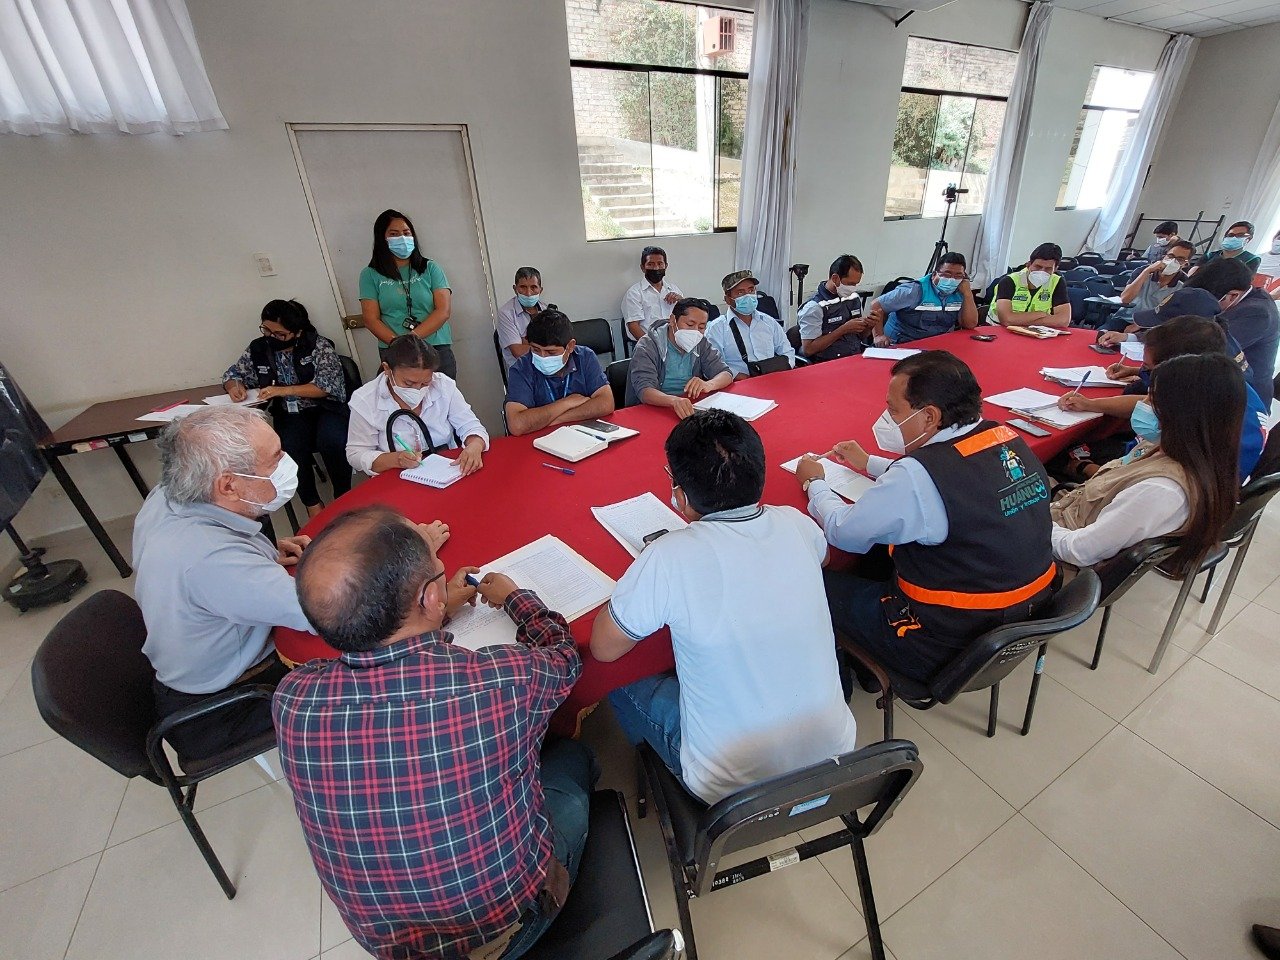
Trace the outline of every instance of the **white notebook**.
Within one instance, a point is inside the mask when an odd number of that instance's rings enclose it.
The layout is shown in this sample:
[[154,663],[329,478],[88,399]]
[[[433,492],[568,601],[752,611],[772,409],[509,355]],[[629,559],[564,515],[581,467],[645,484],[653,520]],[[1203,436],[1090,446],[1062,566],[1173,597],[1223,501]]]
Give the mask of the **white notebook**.
[[1057,383],[1075,388],[1081,383],[1081,377],[1085,378],[1083,386],[1088,387],[1112,387],[1122,385],[1108,377],[1104,368],[1096,365],[1061,368],[1046,367],[1041,369],[1041,373],[1045,378]]
[[751,421],[776,408],[777,404],[773,401],[737,394],[717,392],[696,402],[694,406],[699,410],[722,409],[737,414],[746,420]]
[[[826,457],[818,457],[818,461],[824,468],[826,481],[837,494],[854,503],[865,492],[875,485],[874,480],[846,466]],[[781,465],[784,469],[794,474],[801,457],[797,457]],[[806,455],[817,457],[817,454],[810,453]]]
[[591,508],[593,514],[605,529],[634,557],[638,557],[644,548],[644,537],[661,530],[672,531],[688,527],[687,522],[663,503],[651,491],[612,505]]
[[457,461],[435,454],[430,454],[416,467],[402,470],[400,475],[402,479],[439,489],[447,487],[461,479],[462,475]]
[[[607,601],[617,583],[553,535],[548,535],[482,567],[479,577],[495,572],[507,575],[520,587],[533,590],[548,608],[559,613],[571,622]],[[454,635],[456,644],[475,650],[488,646],[516,643],[516,627],[503,610],[490,608],[478,600],[475,608],[466,607],[444,627]]]
[[569,462],[577,462],[602,451],[608,447],[608,441],[600,438],[604,436],[577,429],[572,426],[563,426],[546,435],[535,439],[532,445],[537,449]]
[[865,358],[870,359],[901,360],[922,352],[919,348],[892,348],[868,347],[863,350],[861,355]]

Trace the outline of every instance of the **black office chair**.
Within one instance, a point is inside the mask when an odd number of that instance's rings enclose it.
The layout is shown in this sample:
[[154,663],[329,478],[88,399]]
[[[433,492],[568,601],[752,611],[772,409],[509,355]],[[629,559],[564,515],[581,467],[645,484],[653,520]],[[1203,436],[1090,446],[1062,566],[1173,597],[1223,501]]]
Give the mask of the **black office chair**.
[[1058,267],[1059,272],[1071,269],[1077,266],[1077,260],[1073,257],[1065,257],[1059,262]]
[[185,762],[181,774],[174,771],[163,748],[163,740],[180,724],[212,715],[229,705],[253,699],[271,700],[272,687],[258,684],[210,695],[207,699],[162,719],[156,715],[152,689],[155,671],[141,650],[147,634],[140,609],[133,599],[115,590],[98,591],[62,618],[53,628],[36,653],[31,670],[34,695],[41,716],[56,733],[126,777],[141,777],[166,788],[181,818],[228,899],[237,893],[196,819],[193,808],[198,783],[276,747],[275,731],[270,729],[214,756]]
[[1115,260],[1105,260],[1101,263],[1097,264],[1097,270],[1099,275],[1106,276],[1111,276],[1120,273],[1125,269],[1123,265]]
[[885,284],[880,293],[880,296],[887,294],[902,284],[914,282],[916,278],[904,276],[899,276]]
[[1064,271],[1060,269],[1059,274],[1064,282],[1071,283],[1081,283],[1090,278],[1097,277],[1099,274],[1095,267],[1081,263],[1074,267]]
[[508,368],[505,357],[500,342],[498,333],[495,328],[493,335],[493,343],[499,366],[501,376],[504,387],[504,392],[508,384]]
[[[1280,475],[1273,466],[1264,472],[1264,463],[1260,460],[1253,477],[1242,489],[1239,503],[1225,528],[1220,548],[1224,553],[1218,560],[1225,559],[1225,554],[1235,549],[1236,553],[1208,628],[1209,635],[1216,634],[1227,602],[1254,537],[1262,514],[1269,502],[1280,490]],[[1217,564],[1212,563],[1209,568],[1201,599],[1202,604],[1206,600]],[[1280,436],[1280,429],[1273,429],[1264,452],[1277,446],[1276,436]]]
[[762,291],[757,290],[758,302],[758,310],[763,313],[775,319],[781,324],[785,324],[785,319],[781,314],[779,306],[774,297]]
[[[878,743],[745,788],[711,806],[690,795],[646,743],[638,747],[640,817],[646,816],[646,784],[655,804],[671,872],[678,914],[689,960],[696,960],[697,953],[688,901],[842,847],[851,848],[873,960],[884,960],[885,955],[863,841],[880,829],[921,773],[922,765],[914,742],[898,740]],[[724,857],[838,818],[843,826],[825,837],[724,870],[717,870]],[[874,806],[865,816],[859,811]]]
[[623,359],[610,362],[605,369],[605,374],[614,396],[615,404],[615,409],[623,409],[626,405],[626,395],[629,372],[630,359]]
[[587,320],[573,321],[571,325],[574,339],[578,345],[590,347],[598,356],[607,353],[611,361],[616,360],[616,351],[609,322],[603,318],[592,318]]
[[578,873],[562,910],[545,933],[525,956],[527,960],[665,960],[675,957],[683,946],[679,933],[669,930],[655,932],[623,795],[613,790],[597,790],[590,797],[587,841]]
[[885,741],[893,737],[893,702],[895,698],[916,709],[927,710],[938,704],[949,704],[961,693],[990,689],[987,736],[995,737],[1000,683],[1030,654],[1038,648],[1038,660],[1031,684],[1021,732],[1024,736],[1029,733],[1049,639],[1086,621],[1097,608],[1100,597],[1100,583],[1097,574],[1086,568],[1053,596],[1039,619],[1004,625],[979,636],[928,683],[909,678],[877,662],[848,637],[837,633],[839,644],[876,676],[882,688],[877,704],[883,711]]
[[811,358],[804,356],[801,334],[798,326],[790,328],[786,332],[786,336],[789,343],[795,352],[796,362],[796,368],[811,363]]
[[1106,258],[1102,254],[1091,251],[1087,251],[1077,255],[1076,260],[1078,265],[1094,267],[1096,269],[1106,262]]

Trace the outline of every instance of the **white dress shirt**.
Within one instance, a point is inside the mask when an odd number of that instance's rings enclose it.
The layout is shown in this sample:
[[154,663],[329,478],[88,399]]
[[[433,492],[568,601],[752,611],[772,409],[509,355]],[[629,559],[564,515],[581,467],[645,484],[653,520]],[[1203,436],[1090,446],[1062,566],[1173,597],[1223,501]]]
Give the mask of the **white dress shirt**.
[[665,302],[666,295],[673,293],[679,298],[683,297],[682,292],[669,278],[665,278],[661,288],[657,289],[644,278],[626,290],[622,302],[623,334],[634,342],[627,328],[627,323],[640,322],[646,331],[656,322],[668,319],[671,315],[674,304]]
[[[848,504],[822,479],[814,480],[808,487],[809,512],[822,526],[829,543],[850,553],[865,553],[875,544],[891,545],[915,542],[928,546],[940,544],[947,539],[949,528],[946,509],[936,485],[923,465],[910,456],[895,460],[879,456],[870,456],[867,472],[878,481],[852,505]],[[940,430],[922,446],[949,441],[974,431],[980,422],[958,425]]]
[[[508,368],[518,359],[510,351],[511,346],[520,344],[524,338],[527,328],[532,317],[520,304],[516,296],[511,299],[498,308],[496,328],[499,344],[502,349],[503,357]],[[547,309],[547,304],[540,299],[538,303],[539,311]]]
[[[350,417],[346,451],[347,458],[352,467],[369,475],[376,475],[371,465],[379,455],[388,451],[386,436],[386,420],[401,407],[389,392],[385,371],[354,392],[349,402]],[[480,436],[487,451],[489,447],[489,436],[453,380],[437,371],[433,375],[420,409],[416,412],[431,434],[431,443],[437,448],[452,448],[456,446],[454,433],[464,441],[472,436]],[[393,430],[412,450],[425,451],[428,445],[416,424],[406,416],[396,420]]]
[[1093,523],[1073,531],[1054,523],[1051,534],[1053,554],[1060,560],[1081,567],[1089,566],[1112,557],[1129,547],[1145,539],[1172,534],[1188,520],[1189,505],[1186,493],[1180,485],[1167,477],[1153,477],[1141,481],[1122,491],[1103,509]]
[[706,335],[735,376],[749,373],[747,363],[738,348],[731,325],[735,322],[751,361],[760,361],[776,356],[786,356],[791,366],[795,366],[795,354],[780,324],[776,319],[758,311],[753,314],[749,323],[744,322],[730,311],[710,323],[707,328]]

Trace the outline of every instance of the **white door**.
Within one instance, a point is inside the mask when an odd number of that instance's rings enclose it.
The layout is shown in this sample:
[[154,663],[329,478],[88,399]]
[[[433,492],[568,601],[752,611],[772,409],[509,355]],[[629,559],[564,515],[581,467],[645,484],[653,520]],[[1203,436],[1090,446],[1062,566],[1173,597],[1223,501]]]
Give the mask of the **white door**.
[[[452,291],[451,325],[461,390],[492,434],[502,435],[501,406],[504,394],[493,343],[496,312],[488,260],[465,127],[432,125],[290,124],[289,129],[307,197],[340,311],[346,316],[359,315],[358,277],[371,258],[373,222],[385,208],[398,209],[413,220],[420,250],[444,269]],[[363,329],[347,331],[350,343],[366,380],[378,372],[377,340]]]

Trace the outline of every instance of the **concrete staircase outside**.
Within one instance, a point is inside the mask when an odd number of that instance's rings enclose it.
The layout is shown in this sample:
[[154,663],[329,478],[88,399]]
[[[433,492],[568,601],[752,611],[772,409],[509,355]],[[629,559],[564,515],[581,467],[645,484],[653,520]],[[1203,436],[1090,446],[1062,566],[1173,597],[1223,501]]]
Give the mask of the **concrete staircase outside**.
[[605,145],[582,142],[578,147],[581,177],[590,197],[615,222],[626,238],[689,232],[689,227],[684,221],[659,208],[655,213],[651,170],[626,161],[620,153]]

